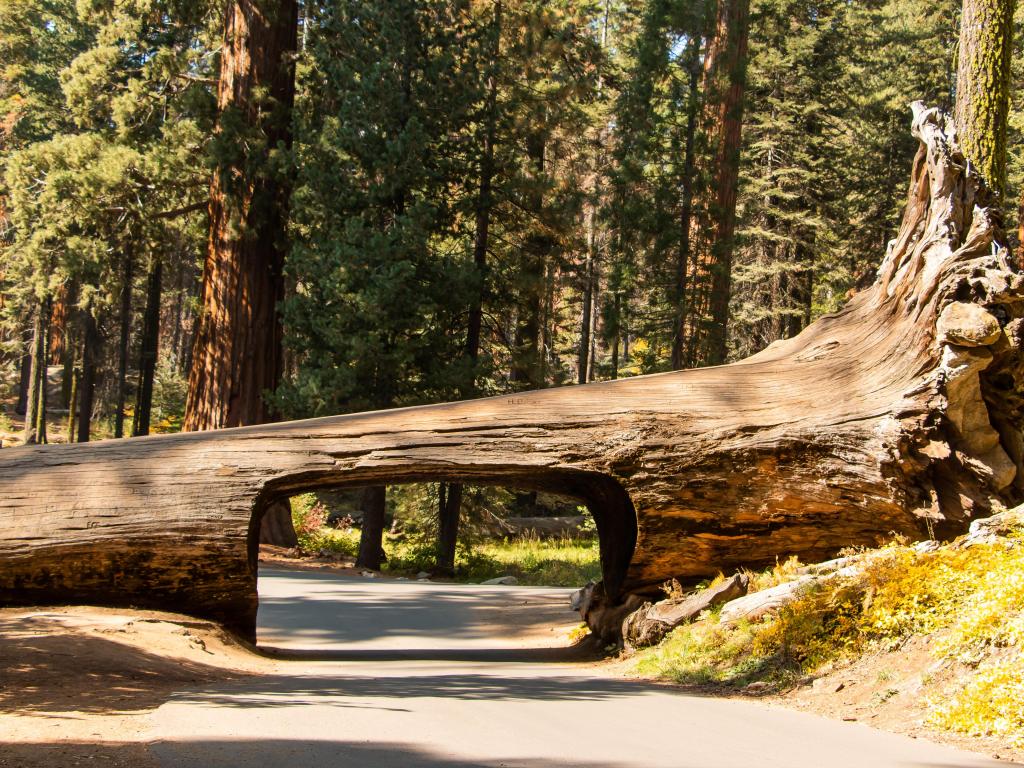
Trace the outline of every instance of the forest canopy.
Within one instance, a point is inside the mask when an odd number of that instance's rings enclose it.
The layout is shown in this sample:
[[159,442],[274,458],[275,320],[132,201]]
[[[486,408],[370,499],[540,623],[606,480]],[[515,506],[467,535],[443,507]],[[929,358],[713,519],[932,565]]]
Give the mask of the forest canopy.
[[[271,279],[261,335],[276,347],[253,386],[256,410],[193,417],[191,429],[389,407],[629,376],[738,359],[794,334],[868,284],[899,223],[915,143],[907,130],[910,100],[948,108],[954,104],[960,3],[950,0],[555,0],[352,0],[244,3],[172,0],[0,0],[0,356],[5,382],[27,394],[33,356],[64,370],[61,400],[47,407],[68,412],[70,440],[180,428],[188,383],[226,399],[238,383],[198,380],[218,353],[239,370],[255,358],[242,347],[211,346],[218,319],[203,311],[202,272],[212,270],[211,221],[228,249],[262,242]],[[267,82],[225,88],[233,24],[249,23],[244,6],[267,8]],[[1003,207],[1012,233],[1024,173],[1022,104],[1010,112],[1009,161]],[[1017,53],[1011,95],[1023,92]]]

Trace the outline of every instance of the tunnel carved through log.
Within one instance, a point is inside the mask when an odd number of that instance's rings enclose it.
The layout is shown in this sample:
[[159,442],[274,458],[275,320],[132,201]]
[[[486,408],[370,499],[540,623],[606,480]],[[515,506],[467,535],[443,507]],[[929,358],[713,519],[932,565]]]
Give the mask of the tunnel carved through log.
[[829,557],[844,546],[876,544],[894,532],[914,537],[957,532],[972,518],[1021,496],[1024,452],[1020,390],[1024,283],[1011,261],[991,199],[956,147],[950,120],[937,111],[914,105],[913,131],[920,140],[903,224],[879,268],[875,284],[795,337],[731,365],[452,403],[211,432],[0,450],[0,601],[12,603],[77,602],[155,606],[213,618],[250,638],[254,631],[257,585],[251,531],[269,501],[313,488],[431,480],[487,483],[569,493],[585,500],[599,523],[607,600],[651,589],[668,578],[695,579],[741,566],[758,567],[794,553],[807,560]]

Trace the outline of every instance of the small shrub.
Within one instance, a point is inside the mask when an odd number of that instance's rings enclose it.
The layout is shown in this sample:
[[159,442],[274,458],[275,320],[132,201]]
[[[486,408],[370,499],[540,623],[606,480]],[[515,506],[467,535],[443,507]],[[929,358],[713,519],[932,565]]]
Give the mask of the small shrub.
[[359,532],[349,526],[340,530],[326,526],[329,512],[325,505],[319,502],[313,494],[305,494],[292,499],[292,518],[298,541],[298,548],[303,552],[309,554],[329,553],[350,556],[355,556],[358,551]]

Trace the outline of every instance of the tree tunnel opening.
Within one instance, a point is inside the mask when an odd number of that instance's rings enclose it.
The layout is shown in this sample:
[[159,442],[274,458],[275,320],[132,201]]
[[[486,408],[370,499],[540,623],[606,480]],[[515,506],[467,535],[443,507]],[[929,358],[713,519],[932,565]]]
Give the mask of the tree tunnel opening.
[[[443,494],[454,486],[462,489],[462,526],[471,518],[471,558],[460,560],[460,567],[472,569],[495,540],[545,539],[545,531],[537,531],[528,514],[507,521],[490,506],[497,498],[521,512],[530,512],[537,502],[559,514],[544,519],[547,532],[559,538],[558,526],[576,524],[581,517],[593,523],[582,527],[596,537],[601,580],[612,600],[621,593],[637,540],[637,515],[628,494],[616,480],[596,472],[531,467],[520,471],[496,470],[411,472],[311,472],[276,479],[265,486],[254,503],[248,534],[249,566],[255,582],[260,570],[260,532],[264,517],[276,505],[285,500],[301,501],[303,513],[307,515],[313,504],[321,506],[313,525],[329,514],[340,520],[341,534],[326,528],[323,534],[341,538],[344,546],[353,546],[361,533],[347,516],[366,489],[386,486],[392,503],[419,504],[422,515],[428,516],[431,507],[443,517]],[[406,530],[391,531],[390,524],[385,547],[393,559],[398,551],[405,559],[385,565],[387,580],[428,581],[409,572],[408,548],[404,546]],[[363,568],[334,571],[342,579],[376,574]],[[444,577],[453,575],[428,568],[432,584],[451,583]],[[323,573],[319,576],[304,576],[313,591],[323,586]],[[459,572],[473,584],[481,585],[479,571]],[[430,535],[422,530],[414,533],[420,543],[420,558]],[[261,617],[271,610],[261,589],[260,593]],[[490,535],[491,545],[479,527],[498,526]],[[355,549],[337,558],[351,564]],[[275,580],[285,575],[279,562],[273,572]],[[323,499],[334,502],[325,511]],[[483,515],[478,505],[485,499]],[[303,589],[296,581],[290,588]],[[560,604],[566,602],[564,589]],[[409,522],[403,517],[401,523],[403,527]]]

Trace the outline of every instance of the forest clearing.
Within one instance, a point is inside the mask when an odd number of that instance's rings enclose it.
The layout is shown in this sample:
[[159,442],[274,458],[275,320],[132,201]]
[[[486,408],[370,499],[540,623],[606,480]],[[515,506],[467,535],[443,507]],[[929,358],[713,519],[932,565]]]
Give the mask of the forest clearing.
[[[662,718],[683,724],[693,766],[987,765],[1024,758],[1024,505],[1024,104],[1024,12],[1010,0],[398,0],[0,0],[0,765],[73,765],[96,758],[123,765],[638,766],[682,766]],[[752,730],[721,748],[738,718]]]

